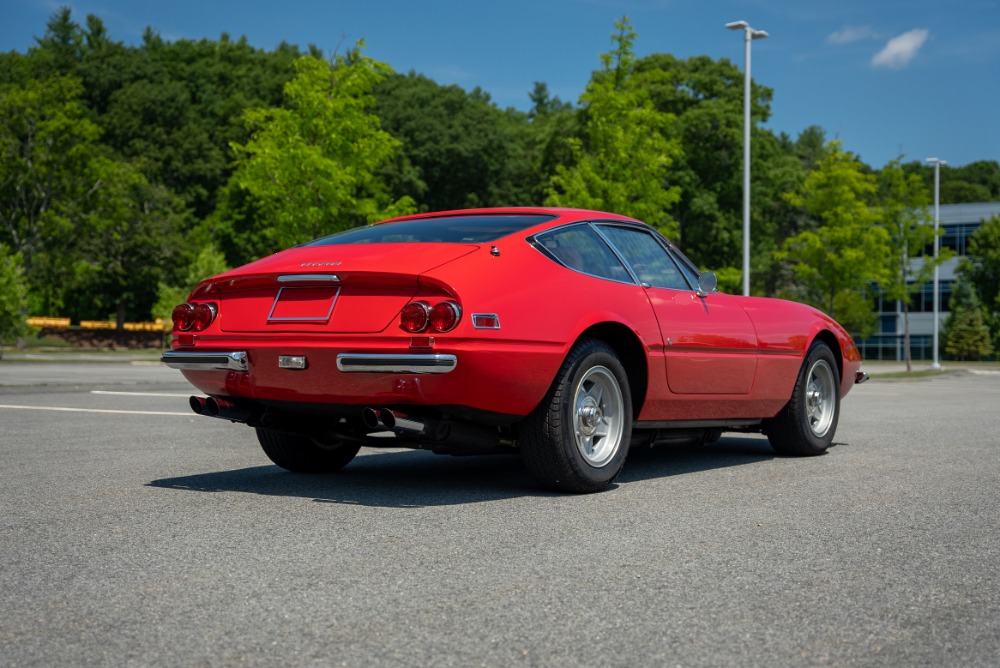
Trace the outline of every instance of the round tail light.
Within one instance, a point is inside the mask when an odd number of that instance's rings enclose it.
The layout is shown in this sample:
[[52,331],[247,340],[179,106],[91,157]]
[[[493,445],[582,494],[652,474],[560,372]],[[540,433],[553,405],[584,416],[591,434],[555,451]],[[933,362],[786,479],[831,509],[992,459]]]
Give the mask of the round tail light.
[[195,306],[193,310],[193,329],[196,331],[201,331],[207,328],[213,321],[217,312],[217,305],[210,302],[208,303],[200,303]]
[[429,319],[431,327],[438,332],[448,332],[456,327],[461,317],[461,309],[458,304],[452,301],[446,301],[436,304],[430,311]]
[[406,331],[412,333],[418,333],[424,331],[428,325],[431,310],[429,306],[426,302],[419,301],[409,303],[403,308],[400,318],[400,326]]
[[180,331],[188,331],[193,327],[195,318],[194,313],[195,309],[190,303],[184,303],[175,307],[172,312],[171,318],[175,328]]

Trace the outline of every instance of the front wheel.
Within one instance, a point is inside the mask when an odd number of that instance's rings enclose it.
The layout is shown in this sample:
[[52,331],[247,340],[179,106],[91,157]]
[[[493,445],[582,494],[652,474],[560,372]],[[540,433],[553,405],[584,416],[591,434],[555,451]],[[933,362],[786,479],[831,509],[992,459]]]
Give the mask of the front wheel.
[[529,471],[544,485],[555,490],[582,493],[595,492],[606,488],[620,472],[628,453],[632,424],[632,407],[630,389],[626,372],[615,351],[602,341],[584,339],[573,348],[561,367],[551,388],[542,403],[523,423],[520,438],[523,458]]
[[832,351],[824,342],[816,341],[808,351],[789,402],[778,415],[765,423],[765,430],[770,443],[776,452],[783,455],[816,455],[824,453],[832,443],[839,419],[840,393],[838,367]]
[[256,433],[262,449],[272,462],[282,468],[297,473],[329,473],[339,470],[348,464],[356,455],[360,449],[360,445],[347,443],[323,444],[309,437],[291,433],[262,428],[257,428]]

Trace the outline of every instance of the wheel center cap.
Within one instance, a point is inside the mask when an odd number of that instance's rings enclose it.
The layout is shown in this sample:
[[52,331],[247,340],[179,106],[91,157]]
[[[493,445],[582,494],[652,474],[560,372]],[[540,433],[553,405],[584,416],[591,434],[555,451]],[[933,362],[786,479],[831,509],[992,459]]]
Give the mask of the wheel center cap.
[[594,432],[603,418],[603,413],[598,405],[589,401],[578,409],[578,414],[582,428],[588,432],[588,435]]

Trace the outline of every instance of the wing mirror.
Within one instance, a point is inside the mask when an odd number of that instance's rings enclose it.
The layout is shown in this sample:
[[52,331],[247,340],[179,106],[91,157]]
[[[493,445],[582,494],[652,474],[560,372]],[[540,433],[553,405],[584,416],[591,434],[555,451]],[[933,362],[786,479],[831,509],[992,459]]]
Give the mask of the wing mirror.
[[716,290],[718,283],[717,275],[710,271],[705,271],[699,277],[697,289],[697,297],[704,298]]

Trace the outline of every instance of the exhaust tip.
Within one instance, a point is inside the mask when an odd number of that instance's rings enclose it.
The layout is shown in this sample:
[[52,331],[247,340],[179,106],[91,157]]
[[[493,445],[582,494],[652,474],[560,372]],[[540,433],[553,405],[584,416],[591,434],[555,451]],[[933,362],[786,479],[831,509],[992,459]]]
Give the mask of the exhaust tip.
[[366,428],[374,430],[380,427],[378,413],[374,408],[366,407],[361,412],[362,421]]
[[213,397],[208,397],[205,401],[204,409],[204,413],[209,416],[215,417],[219,415],[220,409],[218,401]]
[[393,429],[396,425],[396,419],[393,413],[387,409],[383,408],[378,410],[378,419],[387,429]]
[[206,398],[193,395],[189,397],[189,404],[193,412],[199,415],[203,415],[205,410]]

